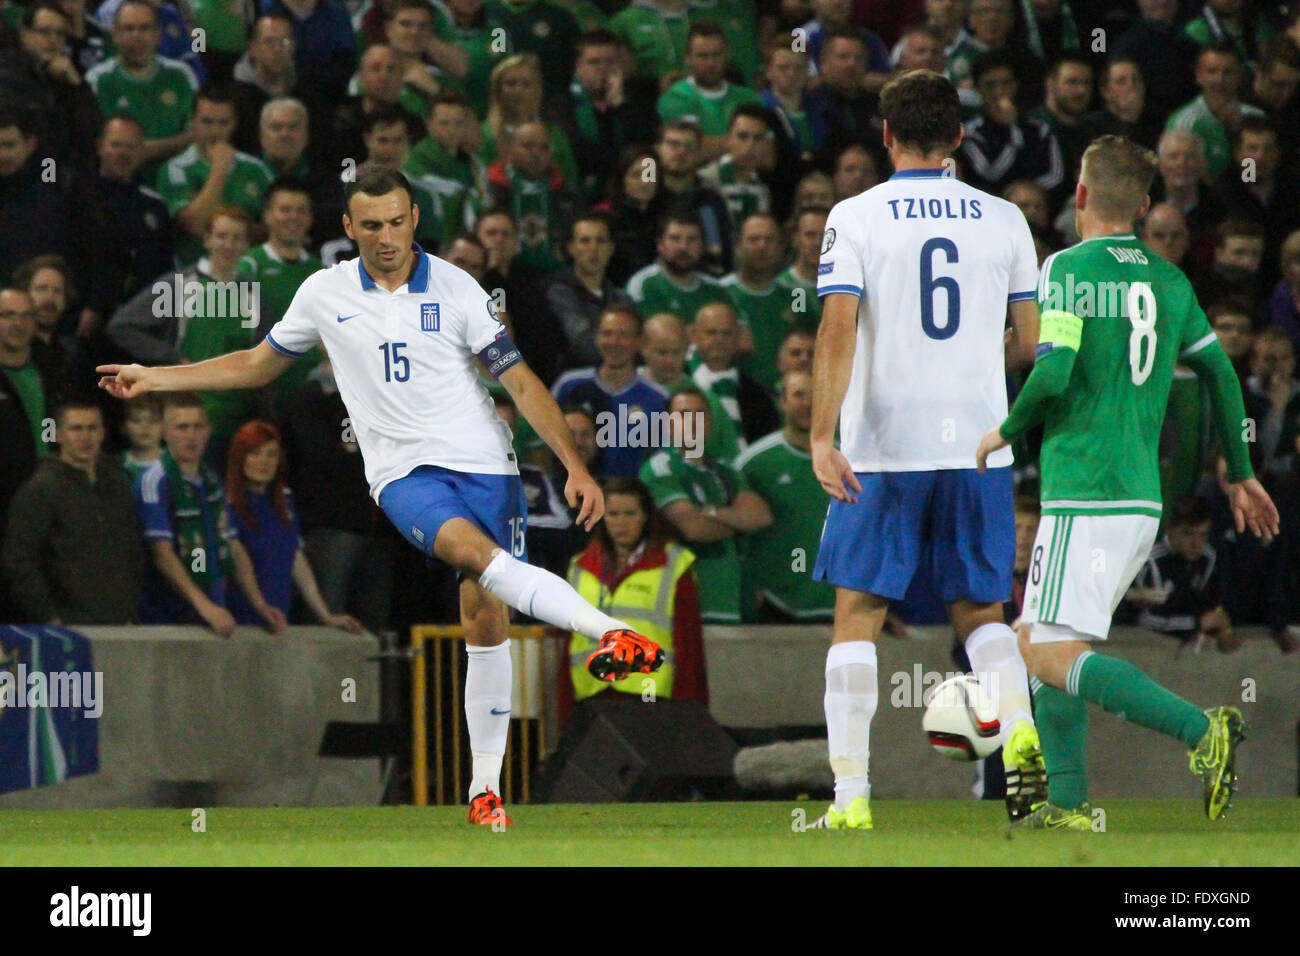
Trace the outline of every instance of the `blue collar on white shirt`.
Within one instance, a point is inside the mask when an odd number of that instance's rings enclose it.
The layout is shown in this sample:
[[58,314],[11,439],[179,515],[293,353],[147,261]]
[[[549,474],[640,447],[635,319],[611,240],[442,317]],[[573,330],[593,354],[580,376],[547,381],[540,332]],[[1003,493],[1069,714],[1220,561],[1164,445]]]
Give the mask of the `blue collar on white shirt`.
[[[412,249],[418,258],[415,269],[408,283],[408,292],[422,294],[427,292],[429,280],[429,266],[424,252],[418,243],[413,243]],[[364,262],[358,258],[358,264],[361,287],[363,291],[367,291],[375,287],[376,283],[364,267]]]
[[911,178],[943,178],[948,172],[943,168],[937,168],[935,169],[912,169],[895,172],[890,177],[890,179]]

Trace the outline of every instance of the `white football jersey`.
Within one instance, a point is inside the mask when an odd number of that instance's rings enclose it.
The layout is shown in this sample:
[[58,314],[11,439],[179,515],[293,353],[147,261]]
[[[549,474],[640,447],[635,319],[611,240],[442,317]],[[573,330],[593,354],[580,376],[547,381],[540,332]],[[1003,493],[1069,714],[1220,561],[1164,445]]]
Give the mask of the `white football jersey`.
[[[851,379],[840,413],[840,447],[855,472],[913,471],[975,468],[975,451],[983,434],[1003,421],[1007,413],[1003,342],[1008,302],[1036,297],[1037,265],[1032,235],[1018,207],[935,170],[909,170],[834,206],[828,218],[819,269],[818,294],[850,293],[861,297]],[[991,468],[1013,463],[1009,447],[988,457]]]
[[[358,259],[346,260],[307,278],[267,337],[268,344],[285,355],[297,358],[319,342],[328,354],[364,463],[371,494],[376,501],[386,484],[427,463],[466,473],[518,474],[509,428],[499,417],[472,359],[506,332],[489,296],[468,273],[441,259],[417,251],[418,263],[408,284],[391,293],[374,283]],[[489,361],[506,358],[486,353]]]

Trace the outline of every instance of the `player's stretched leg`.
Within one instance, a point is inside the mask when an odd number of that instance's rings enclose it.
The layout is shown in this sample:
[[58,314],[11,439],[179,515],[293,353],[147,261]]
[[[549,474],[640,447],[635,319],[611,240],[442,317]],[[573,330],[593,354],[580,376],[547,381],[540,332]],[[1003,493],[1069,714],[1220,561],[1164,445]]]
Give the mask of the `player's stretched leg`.
[[949,614],[958,635],[964,638],[966,651],[973,672],[983,688],[997,704],[999,721],[1003,729],[1002,752],[1006,781],[1006,803],[1009,819],[1014,822],[1028,815],[1034,806],[1047,800],[1047,775],[1037,729],[1032,715],[1028,672],[1017,645],[1016,635],[1004,622],[1001,603],[981,604],[960,600],[949,603]]
[[508,632],[508,611],[505,605],[467,577],[460,582],[460,616],[468,657],[464,707],[472,757],[471,779],[469,786],[469,823],[511,825],[501,802],[500,775],[508,737],[512,691],[512,665]]
[[590,605],[562,578],[517,558],[525,556],[526,499],[518,475],[471,474],[433,466],[420,466],[403,478],[390,482],[380,494],[379,504],[397,529],[411,544],[477,581],[488,592],[507,605],[562,629],[576,631],[601,642],[597,651],[589,657],[588,668],[600,680],[617,680],[633,672],[651,672],[662,666],[664,655],[658,645]]
[[[1207,817],[1217,820],[1229,804],[1235,784],[1235,750],[1245,733],[1241,714],[1231,707],[1204,711],[1156,683],[1132,663],[1096,652],[1093,648],[1107,637],[1113,610],[1148,555],[1159,520],[1146,515],[1122,514],[1118,515],[1045,515],[1036,538],[1025,602],[1024,622],[1030,627],[1028,658],[1030,672],[1044,684],[1081,701],[1090,701],[1137,724],[1179,739],[1191,750],[1191,769],[1203,779]],[[1058,726],[1044,732],[1043,742],[1049,764],[1049,785],[1053,765],[1066,774],[1062,799],[1087,799],[1082,766],[1084,723],[1078,718],[1079,708],[1048,692],[1039,703],[1066,715],[1054,724],[1076,723],[1074,731],[1060,734]],[[1068,782],[1077,773],[1078,784]]]
[[813,826],[835,829],[871,829],[869,770],[870,725],[878,702],[878,680],[875,642],[883,626],[888,606],[886,599],[845,588],[837,588],[832,643],[827,655],[824,705],[827,724],[829,756],[835,779],[835,802]]

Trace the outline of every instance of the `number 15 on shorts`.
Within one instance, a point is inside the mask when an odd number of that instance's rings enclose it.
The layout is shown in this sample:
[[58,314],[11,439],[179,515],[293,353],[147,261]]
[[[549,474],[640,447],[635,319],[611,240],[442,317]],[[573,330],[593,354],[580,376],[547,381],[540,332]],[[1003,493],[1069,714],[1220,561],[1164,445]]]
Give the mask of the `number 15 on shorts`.
[[521,558],[525,553],[525,531],[524,524],[525,520],[522,516],[508,519],[510,530],[510,546],[512,557]]

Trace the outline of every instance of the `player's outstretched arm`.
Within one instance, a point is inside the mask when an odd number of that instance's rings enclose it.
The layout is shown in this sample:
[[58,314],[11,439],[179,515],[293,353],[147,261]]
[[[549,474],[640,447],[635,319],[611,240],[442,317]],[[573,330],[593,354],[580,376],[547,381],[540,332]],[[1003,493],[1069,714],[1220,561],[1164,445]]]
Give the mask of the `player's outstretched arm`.
[[840,501],[857,502],[851,493],[861,493],[861,486],[845,456],[834,447],[834,433],[851,375],[855,348],[860,297],[852,294],[836,292],[825,296],[814,354],[813,381],[813,409],[811,427],[811,445],[814,473],[827,493]]
[[564,494],[569,507],[581,507],[576,522],[589,532],[604,515],[603,493],[582,462],[568,426],[558,405],[550,393],[525,362],[519,362],[501,373],[499,379],[514,401],[518,410],[555,454],[568,473]]
[[1008,310],[1011,323],[1010,336],[1004,350],[1005,368],[1007,372],[1017,371],[1033,365],[1040,336],[1040,314],[1037,302],[1031,298],[1010,303]]
[[137,365],[102,365],[95,370],[101,375],[99,386],[115,398],[130,399],[151,391],[218,391],[260,387],[274,381],[294,360],[277,352],[264,341],[250,349],[231,353],[193,364],[161,367],[149,367]]

